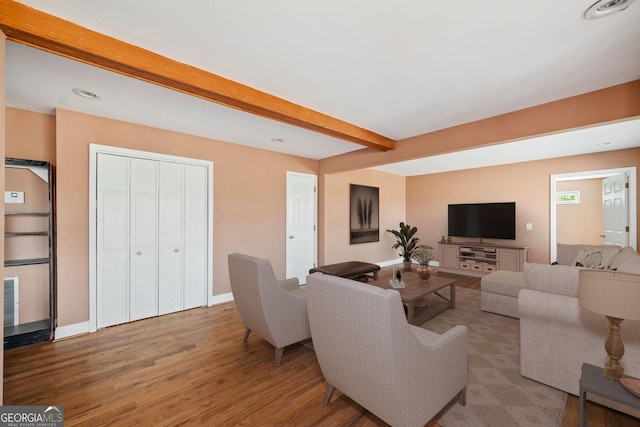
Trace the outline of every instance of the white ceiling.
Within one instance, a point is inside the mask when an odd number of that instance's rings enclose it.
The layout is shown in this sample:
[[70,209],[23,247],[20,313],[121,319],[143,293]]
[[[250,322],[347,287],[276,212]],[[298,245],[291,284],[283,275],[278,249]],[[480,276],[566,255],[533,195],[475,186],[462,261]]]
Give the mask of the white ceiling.
[[[454,2],[342,0],[303,2],[292,0],[248,1],[194,0],[178,3],[167,0],[116,0],[104,1],[68,0],[24,0],[20,2],[91,29],[269,93],[395,139],[404,138],[640,79],[640,3],[635,3],[625,11],[591,21],[582,16],[593,0],[517,2],[510,0],[496,0],[489,5],[473,0],[461,0]],[[319,160],[362,148],[362,146],[262,118],[9,42],[7,52],[6,101],[8,106],[49,113],[58,107]],[[616,143],[640,147],[639,123],[633,121],[571,133],[573,152],[557,152],[553,137],[484,149],[469,156],[466,152],[429,159],[425,166],[414,160],[402,167],[389,166],[388,171],[408,175],[430,171],[449,163],[454,168],[468,167],[620,148]],[[75,86],[100,94],[101,100],[86,100],[71,93]],[[285,139],[284,143],[272,143],[273,138]]]

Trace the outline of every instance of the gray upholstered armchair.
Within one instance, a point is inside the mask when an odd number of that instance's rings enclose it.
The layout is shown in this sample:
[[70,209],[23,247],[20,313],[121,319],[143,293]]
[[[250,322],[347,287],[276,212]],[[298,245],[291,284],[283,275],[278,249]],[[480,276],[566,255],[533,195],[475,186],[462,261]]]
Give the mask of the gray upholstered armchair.
[[335,387],[385,422],[395,426],[423,426],[456,397],[465,405],[467,378],[467,326],[457,325],[442,335],[408,324],[403,309],[399,292],[337,277],[315,273],[307,277],[307,303],[314,346],[320,366],[327,383],[325,405],[329,402]]
[[234,299],[241,318],[246,327],[243,341],[246,342],[251,331],[255,332],[268,342],[275,346],[275,361],[276,367],[280,365],[284,347],[291,344],[302,341],[310,337],[310,333],[307,310],[305,289],[299,287],[299,283],[297,278],[279,281],[275,277],[270,261],[236,253],[228,255],[228,263],[231,287]]

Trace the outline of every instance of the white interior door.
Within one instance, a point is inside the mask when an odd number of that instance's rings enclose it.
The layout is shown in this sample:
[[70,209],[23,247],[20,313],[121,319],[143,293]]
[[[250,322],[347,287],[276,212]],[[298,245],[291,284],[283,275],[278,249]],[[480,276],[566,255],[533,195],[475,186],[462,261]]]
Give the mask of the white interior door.
[[130,321],[158,315],[158,191],[157,178],[158,162],[152,160],[131,158],[131,232],[130,266],[131,270],[130,291]]
[[208,185],[207,170],[204,166],[190,165],[185,165],[184,174],[185,178],[184,203],[184,246],[185,250],[184,265],[184,301],[183,308],[187,309],[206,305],[208,284],[207,265],[209,257],[208,242],[208,193]]
[[316,228],[317,218],[317,179],[315,175],[287,172],[286,196],[287,202],[286,235],[286,278],[298,277],[300,284],[304,284],[309,270],[317,265],[317,232]]
[[96,235],[97,239],[96,252],[96,317],[97,327],[101,328],[129,321],[129,158],[120,156],[105,154],[98,154],[96,169],[97,176],[97,201],[96,212],[97,220]]
[[90,149],[90,211],[96,214],[90,216],[90,314],[89,331],[135,320],[190,308],[207,305],[214,296],[207,291],[212,290],[213,200],[213,162],[91,144]]
[[602,187],[603,221],[603,232],[604,244],[616,244],[624,247],[629,245],[629,231],[628,208],[627,204],[628,180],[627,174],[620,174],[603,180]]
[[159,167],[159,257],[159,314],[164,314],[182,310],[183,306],[183,236],[184,218],[183,214],[184,196],[184,166],[178,163],[160,162]]

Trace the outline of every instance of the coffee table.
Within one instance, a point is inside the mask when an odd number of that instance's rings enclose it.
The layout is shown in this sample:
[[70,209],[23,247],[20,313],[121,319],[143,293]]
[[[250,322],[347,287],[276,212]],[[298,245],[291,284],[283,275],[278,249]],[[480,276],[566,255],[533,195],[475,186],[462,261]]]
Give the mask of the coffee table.
[[[426,281],[421,280],[416,271],[405,271],[400,273],[402,274],[402,280],[405,284],[405,288],[393,288],[389,282],[389,278],[370,281],[369,284],[386,289],[394,289],[400,292],[402,302],[407,308],[407,319],[410,324],[419,325],[441,313],[447,309],[455,309],[455,288],[454,284],[456,279],[450,278],[438,277],[433,275]],[[440,298],[441,300],[429,301],[427,305],[427,297],[432,294]],[[449,296],[448,298],[439,292],[448,286],[449,288]]]

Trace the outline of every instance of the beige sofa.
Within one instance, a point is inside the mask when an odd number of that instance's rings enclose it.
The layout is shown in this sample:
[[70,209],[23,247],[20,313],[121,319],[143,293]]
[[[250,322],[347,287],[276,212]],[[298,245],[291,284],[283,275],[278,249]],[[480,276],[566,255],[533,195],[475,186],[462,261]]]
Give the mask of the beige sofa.
[[[629,247],[622,250],[619,246],[607,245],[593,245],[557,244],[557,257],[554,263],[558,265],[573,266],[579,265],[583,267],[594,268],[612,268],[612,264],[616,269],[627,261],[627,266],[622,266],[623,269],[628,267],[633,270],[628,272],[640,275],[640,263],[637,258],[637,252]],[[521,290],[527,287],[525,273],[499,270],[481,278],[481,310],[510,317],[519,318],[518,296]],[[549,270],[550,274],[557,270]]]
[[[579,380],[583,362],[603,367],[608,358],[604,349],[604,343],[608,334],[608,322],[605,317],[581,308],[578,302],[578,271],[588,265],[593,268],[605,268],[632,274],[640,274],[640,255],[630,247],[624,249],[605,247],[598,252],[598,247],[586,247],[582,245],[559,245],[557,265],[535,264],[525,264],[524,271],[526,286],[519,292],[518,303],[520,322],[521,375],[575,395],[579,394]],[[621,334],[626,349],[621,363],[628,375],[640,377],[640,321],[624,320],[621,325]],[[584,258],[585,254],[593,259]],[[583,267],[575,266],[579,262]]]

